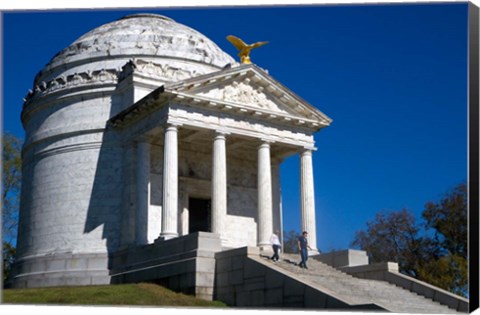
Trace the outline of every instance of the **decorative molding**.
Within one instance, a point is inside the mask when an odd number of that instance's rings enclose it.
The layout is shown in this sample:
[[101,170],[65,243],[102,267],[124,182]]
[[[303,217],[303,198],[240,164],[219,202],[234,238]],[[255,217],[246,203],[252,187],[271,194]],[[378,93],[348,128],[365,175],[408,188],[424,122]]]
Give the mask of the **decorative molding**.
[[119,71],[115,69],[100,69],[102,70],[88,71],[79,73],[75,73],[67,76],[62,75],[48,82],[43,81],[34,87],[34,90],[29,90],[24,99],[24,106],[35,99],[57,91],[100,84],[117,84],[117,76]]
[[47,82],[43,81],[34,86],[33,90],[29,90],[23,100],[25,105],[38,97],[42,97],[51,93],[63,90],[80,87],[86,87],[98,84],[116,84],[133,74],[137,74],[154,79],[159,79],[171,81],[179,81],[204,74],[195,69],[190,71],[174,67],[167,64],[159,64],[140,59],[131,59],[120,69],[105,69],[75,73],[67,76],[63,75]]
[[157,79],[168,79],[168,81],[179,81],[184,80],[190,78],[194,76],[204,74],[198,72],[195,70],[190,71],[174,67],[167,64],[160,64],[140,59],[130,59],[122,68],[122,70],[119,74],[118,80],[119,82],[132,75],[133,74],[138,74]]
[[200,96],[231,102],[244,104],[277,112],[288,114],[285,110],[281,109],[276,103],[269,99],[265,93],[263,93],[263,87],[255,88],[249,84],[247,80],[242,81],[244,82],[233,81],[232,84],[227,85],[220,88],[215,88],[203,93],[197,94]]

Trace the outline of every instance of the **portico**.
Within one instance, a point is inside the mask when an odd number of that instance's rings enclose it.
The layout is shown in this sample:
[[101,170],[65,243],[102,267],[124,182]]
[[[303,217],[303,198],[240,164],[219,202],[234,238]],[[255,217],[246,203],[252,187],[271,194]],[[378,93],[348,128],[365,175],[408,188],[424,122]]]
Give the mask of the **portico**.
[[[270,249],[270,236],[274,230],[282,230],[282,213],[279,166],[286,157],[296,154],[300,155],[301,205],[302,230],[308,230],[311,248],[316,249],[314,184],[313,175],[312,153],[315,149],[313,137],[314,132],[330,124],[331,119],[296,96],[255,65],[241,66],[164,86],[154,91],[110,120],[109,126],[122,132],[125,138],[125,145],[137,148],[129,151],[132,156],[125,158],[136,161],[130,177],[135,183],[131,197],[135,205],[125,212],[124,219],[133,221],[134,238],[126,236],[124,241],[139,244],[147,244],[157,240],[169,239],[188,234],[191,229],[191,217],[204,219],[203,229],[219,234],[224,247],[258,246],[262,249]],[[191,212],[199,207],[204,207],[202,214]]]

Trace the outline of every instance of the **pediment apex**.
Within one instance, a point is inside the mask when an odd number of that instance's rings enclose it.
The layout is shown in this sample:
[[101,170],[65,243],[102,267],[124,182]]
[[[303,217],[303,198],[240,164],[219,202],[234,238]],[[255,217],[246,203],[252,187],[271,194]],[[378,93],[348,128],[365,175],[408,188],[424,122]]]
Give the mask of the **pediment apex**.
[[333,121],[319,110],[311,105],[273,78],[264,70],[252,64],[253,65],[243,65],[200,76],[165,86],[166,91],[170,91],[176,94],[188,95],[205,99],[209,99],[214,102],[234,104],[250,109],[256,109],[271,115],[277,114],[284,117],[290,117],[293,119],[303,119],[316,122],[323,127],[327,126]]

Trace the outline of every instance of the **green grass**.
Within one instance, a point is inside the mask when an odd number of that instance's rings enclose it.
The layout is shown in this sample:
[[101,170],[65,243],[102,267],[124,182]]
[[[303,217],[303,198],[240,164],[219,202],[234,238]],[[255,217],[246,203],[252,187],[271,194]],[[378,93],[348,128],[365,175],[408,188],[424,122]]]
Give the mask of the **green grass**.
[[197,299],[192,296],[174,292],[155,284],[141,283],[139,284],[107,285],[91,286],[67,287],[61,287],[30,289],[9,289],[3,290],[3,298],[2,302],[6,304],[43,304],[66,305],[100,305],[111,306],[115,305],[160,306],[176,306],[199,307],[225,307],[226,305],[218,301],[213,302]]

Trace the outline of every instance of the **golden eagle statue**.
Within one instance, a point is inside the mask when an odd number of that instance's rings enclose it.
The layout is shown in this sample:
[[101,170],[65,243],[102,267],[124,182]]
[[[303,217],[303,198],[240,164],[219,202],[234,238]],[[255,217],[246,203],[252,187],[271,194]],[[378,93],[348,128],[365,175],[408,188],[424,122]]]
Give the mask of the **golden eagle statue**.
[[250,55],[249,57],[251,49],[257,48],[264,45],[268,43],[267,41],[252,43],[254,44],[247,44],[239,38],[232,35],[228,35],[230,36],[227,36],[227,40],[231,42],[237,49],[239,51],[238,55],[240,58],[241,63],[246,64],[251,64]]

